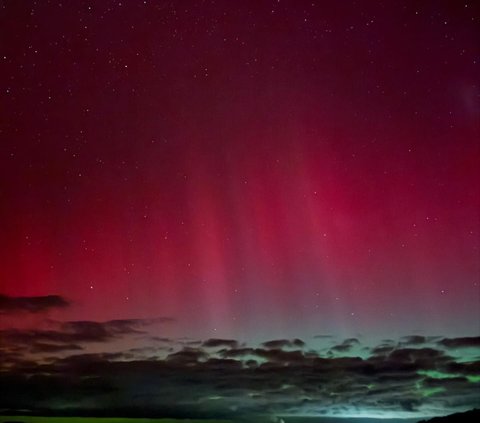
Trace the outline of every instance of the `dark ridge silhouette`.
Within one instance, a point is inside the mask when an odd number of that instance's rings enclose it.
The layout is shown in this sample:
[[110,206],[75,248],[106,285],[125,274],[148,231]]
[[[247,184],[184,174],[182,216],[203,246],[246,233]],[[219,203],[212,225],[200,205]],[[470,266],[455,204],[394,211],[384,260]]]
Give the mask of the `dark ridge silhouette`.
[[442,417],[437,417],[427,420],[423,420],[418,423],[471,423],[475,422],[475,423],[480,421],[480,409],[474,409],[466,412],[457,413]]

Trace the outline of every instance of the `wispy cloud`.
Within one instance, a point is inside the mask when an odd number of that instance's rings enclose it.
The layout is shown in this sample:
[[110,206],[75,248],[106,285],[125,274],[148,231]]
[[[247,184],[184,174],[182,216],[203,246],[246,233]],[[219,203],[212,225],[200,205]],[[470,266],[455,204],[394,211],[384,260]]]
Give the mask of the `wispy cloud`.
[[68,307],[71,303],[61,296],[55,295],[42,296],[24,297],[14,297],[0,294],[0,314],[15,313],[38,313],[45,312],[51,309]]

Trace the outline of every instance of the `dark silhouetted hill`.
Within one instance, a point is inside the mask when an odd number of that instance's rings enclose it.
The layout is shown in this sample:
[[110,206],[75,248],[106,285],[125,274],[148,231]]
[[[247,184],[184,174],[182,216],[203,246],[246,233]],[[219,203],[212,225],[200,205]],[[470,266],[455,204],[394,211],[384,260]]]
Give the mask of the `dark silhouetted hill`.
[[465,412],[461,413],[457,413],[450,415],[442,417],[437,417],[430,419],[421,421],[418,423],[476,423],[480,422],[480,409],[475,409]]

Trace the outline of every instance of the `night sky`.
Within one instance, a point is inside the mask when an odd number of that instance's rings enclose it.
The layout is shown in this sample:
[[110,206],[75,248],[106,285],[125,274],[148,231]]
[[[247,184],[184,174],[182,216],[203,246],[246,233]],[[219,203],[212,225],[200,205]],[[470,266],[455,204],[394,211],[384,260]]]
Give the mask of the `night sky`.
[[[316,0],[55,1],[1,0],[0,5],[0,329],[0,378],[7,378],[13,389],[0,408],[106,408],[125,403],[177,416],[181,410],[208,417],[240,413],[414,416],[445,414],[479,405],[480,341],[480,177],[480,3],[473,1],[324,1]],[[54,378],[60,389],[43,397],[28,376]],[[369,403],[363,392],[384,384],[401,396],[371,393]],[[75,385],[86,374],[103,381],[90,390]],[[171,383],[160,392],[166,403],[159,404],[154,375]],[[200,375],[209,398],[201,398],[192,381]],[[132,387],[142,386],[140,399],[130,394]]]

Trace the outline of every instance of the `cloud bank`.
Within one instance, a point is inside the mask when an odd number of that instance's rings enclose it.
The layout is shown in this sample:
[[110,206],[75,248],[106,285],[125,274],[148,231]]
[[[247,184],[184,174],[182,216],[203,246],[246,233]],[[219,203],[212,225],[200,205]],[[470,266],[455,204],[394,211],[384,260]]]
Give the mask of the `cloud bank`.
[[0,385],[8,387],[0,399],[0,409],[69,410],[75,413],[107,413],[111,414],[209,418],[259,416],[358,416],[362,415],[420,417],[463,411],[479,404],[480,362],[477,358],[466,360],[450,353],[450,344],[476,345],[476,340],[446,339],[427,344],[414,341],[405,347],[405,340],[387,348],[381,345],[370,348],[367,357],[352,355],[332,356],[332,350],[347,354],[352,347],[361,343],[357,338],[344,340],[324,355],[308,347],[308,343],[302,340],[272,340],[253,347],[231,339],[210,339],[200,342],[162,338],[162,346],[126,349],[121,351],[97,353],[87,352],[90,342],[110,343],[113,338],[126,338],[147,332],[146,327],[152,322],[140,320],[119,320],[106,322],[68,322],[60,324],[56,331],[5,330],[0,337]]
[[[419,417],[441,415],[467,410],[480,404],[480,337],[447,338],[410,335],[396,340],[385,340],[377,345],[364,345],[358,337],[338,340],[328,335],[315,336],[311,341],[299,339],[274,339],[251,345],[236,339],[211,338],[204,340],[185,338],[175,339],[159,335],[152,329],[176,322],[171,316],[152,319],[119,319],[100,322],[87,320],[58,322],[44,319],[45,325],[33,328],[5,328],[0,330],[0,386],[6,387],[0,398],[0,410],[30,410],[41,413],[59,413],[139,416],[227,418],[236,417],[250,419],[254,416],[332,416]],[[53,308],[68,307],[68,301],[58,296],[34,297],[14,297],[0,296],[0,312],[5,313],[40,313]],[[328,344],[323,348],[314,348],[319,342]]]

